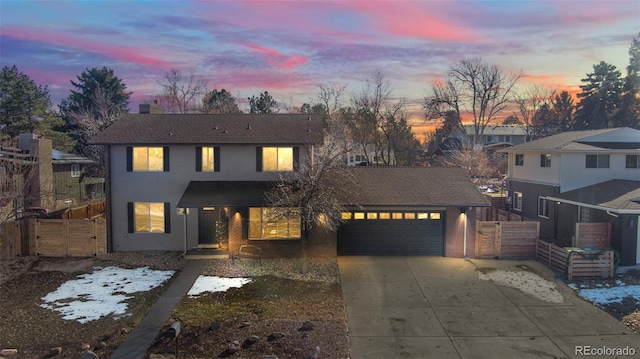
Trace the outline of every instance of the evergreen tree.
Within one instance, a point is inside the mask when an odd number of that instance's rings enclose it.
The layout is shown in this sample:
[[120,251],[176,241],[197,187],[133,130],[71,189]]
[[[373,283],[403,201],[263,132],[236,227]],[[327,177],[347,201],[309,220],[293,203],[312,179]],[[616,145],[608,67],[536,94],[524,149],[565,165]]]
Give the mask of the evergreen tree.
[[270,114],[278,112],[278,107],[277,103],[269,93],[266,90],[257,97],[253,96],[248,99],[250,107],[250,113],[255,114]]
[[231,114],[242,113],[239,108],[235,97],[232,96],[231,93],[224,89],[219,90],[213,88],[213,90],[206,92],[203,98],[203,104],[202,111],[206,113],[223,114]]
[[583,91],[577,95],[580,100],[577,106],[575,118],[574,129],[578,130],[610,128],[614,124],[612,120],[615,113],[620,108],[622,89],[623,84],[620,71],[618,71],[614,65],[601,61],[600,63],[593,66],[594,71],[581,81],[586,84],[579,86]]
[[50,109],[51,103],[47,87],[38,85],[26,75],[19,71],[15,65],[11,67],[4,66],[0,74],[0,124],[4,125],[3,133],[10,138],[17,136],[20,132],[33,132],[38,125],[38,121],[42,120]]
[[624,84],[620,110],[614,118],[614,127],[625,127],[640,128],[640,36],[633,39],[629,52],[629,64],[627,67],[627,75]]

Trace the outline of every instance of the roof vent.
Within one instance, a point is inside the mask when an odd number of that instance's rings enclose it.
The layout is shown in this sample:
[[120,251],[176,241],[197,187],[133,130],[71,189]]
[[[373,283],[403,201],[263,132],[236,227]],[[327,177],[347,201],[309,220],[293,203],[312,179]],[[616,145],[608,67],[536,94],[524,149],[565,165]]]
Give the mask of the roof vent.
[[228,133],[228,130],[226,128],[221,132],[225,133]]
[[246,129],[249,130],[251,129],[251,127],[249,123],[247,123],[247,125]]

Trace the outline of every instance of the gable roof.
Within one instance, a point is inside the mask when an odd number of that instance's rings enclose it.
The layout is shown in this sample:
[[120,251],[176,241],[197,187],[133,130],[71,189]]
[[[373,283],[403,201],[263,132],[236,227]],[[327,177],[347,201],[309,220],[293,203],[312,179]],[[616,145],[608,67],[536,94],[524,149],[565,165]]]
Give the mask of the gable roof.
[[546,137],[536,140],[516,145],[501,151],[502,152],[529,151],[544,151],[548,152],[565,151],[583,151],[588,150],[601,151],[607,148],[599,147],[603,144],[610,145],[614,143],[622,144],[640,142],[640,130],[626,128],[619,128],[566,132]]
[[307,144],[320,143],[323,135],[323,124],[322,117],[317,115],[267,114],[128,114],[94,137],[89,143],[96,144],[256,144]]
[[489,206],[488,202],[472,182],[468,173],[461,168],[431,167],[351,167],[346,170],[354,184],[352,190],[345,191],[343,202],[345,205],[370,206],[441,206],[447,207],[456,206]]
[[569,191],[553,197],[548,198],[552,200],[605,210],[608,209],[614,212],[623,213],[627,212],[640,214],[640,181],[614,179],[593,185]]

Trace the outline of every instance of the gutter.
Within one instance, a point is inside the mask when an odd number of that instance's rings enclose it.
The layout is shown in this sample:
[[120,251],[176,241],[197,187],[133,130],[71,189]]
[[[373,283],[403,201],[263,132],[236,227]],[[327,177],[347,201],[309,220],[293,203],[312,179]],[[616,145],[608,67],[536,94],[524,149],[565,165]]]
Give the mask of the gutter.
[[591,208],[599,210],[604,211],[608,214],[614,216],[614,214],[636,214],[640,215],[640,209],[617,209],[603,206],[599,205],[588,204],[580,202],[565,199],[549,196],[545,197],[542,197],[548,200],[563,203],[584,207]]

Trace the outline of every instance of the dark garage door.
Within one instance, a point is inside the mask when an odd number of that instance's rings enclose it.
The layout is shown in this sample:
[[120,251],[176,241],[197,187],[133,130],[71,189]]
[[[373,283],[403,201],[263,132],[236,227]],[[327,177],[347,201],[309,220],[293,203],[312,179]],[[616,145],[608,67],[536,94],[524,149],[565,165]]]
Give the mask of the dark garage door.
[[406,217],[413,217],[417,219],[379,219],[380,214],[372,216],[367,213],[363,219],[351,219],[340,225],[338,232],[337,249],[339,255],[433,255],[440,256],[444,255],[444,213],[440,212],[417,213],[412,216],[405,214]]

